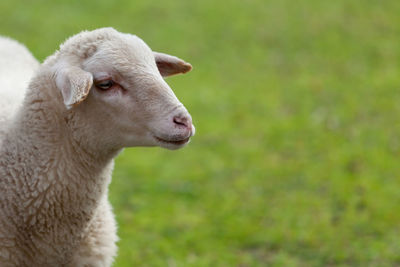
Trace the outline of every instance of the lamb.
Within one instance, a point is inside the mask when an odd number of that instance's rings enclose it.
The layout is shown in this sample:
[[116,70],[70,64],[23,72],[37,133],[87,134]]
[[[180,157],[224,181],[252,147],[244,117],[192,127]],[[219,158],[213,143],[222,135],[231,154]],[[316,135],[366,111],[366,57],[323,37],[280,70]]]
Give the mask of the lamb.
[[[84,31],[66,40],[57,52],[48,58],[40,66],[24,47],[8,39],[0,38],[0,49],[5,49],[0,65],[1,72],[10,71],[18,75],[1,76],[3,86],[0,90],[0,95],[26,95],[22,98],[0,98],[2,116],[0,122],[0,210],[0,266],[110,266],[117,251],[116,223],[107,195],[113,167],[113,160],[124,147],[145,146],[158,146],[170,149],[177,149],[186,145],[195,131],[190,114],[179,101],[163,78],[172,75],[191,71],[191,65],[176,57],[161,53],[154,52],[137,36],[121,33],[111,28],[104,28],[91,31]],[[15,84],[25,84],[32,74],[33,76],[26,91]],[[3,60],[7,53],[9,60]]]
[[[15,114],[24,97],[25,90],[31,77],[33,76],[34,72],[38,67],[39,63],[24,46],[13,40],[0,36],[0,56],[1,60],[0,65],[0,80],[2,81],[2,85],[0,89],[0,137],[4,134],[6,121],[10,120],[12,115]],[[14,90],[6,90],[10,88]]]

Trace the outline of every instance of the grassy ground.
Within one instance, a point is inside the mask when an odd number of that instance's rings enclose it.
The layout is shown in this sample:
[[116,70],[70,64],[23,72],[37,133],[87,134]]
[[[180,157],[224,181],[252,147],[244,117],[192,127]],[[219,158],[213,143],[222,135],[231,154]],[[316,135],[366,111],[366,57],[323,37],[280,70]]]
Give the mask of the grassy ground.
[[153,49],[177,55],[191,62],[195,69],[188,75],[170,78],[168,82],[192,114],[198,133],[186,149],[172,152],[156,148],[127,148],[117,160],[111,191],[111,198],[119,224],[120,248],[115,266],[400,266],[400,164],[400,125],[398,115],[400,111],[400,1],[354,0],[325,1],[321,0],[297,1],[282,0],[168,1],[40,1],[2,0],[0,4],[0,34],[11,36],[25,43],[40,60],[51,54],[66,37],[81,30],[109,26],[141,36]]

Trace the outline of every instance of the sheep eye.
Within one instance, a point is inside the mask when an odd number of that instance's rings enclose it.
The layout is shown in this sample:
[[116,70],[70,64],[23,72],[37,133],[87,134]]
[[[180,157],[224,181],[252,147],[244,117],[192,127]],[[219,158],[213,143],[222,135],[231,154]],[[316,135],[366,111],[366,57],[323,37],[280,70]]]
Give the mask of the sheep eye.
[[107,90],[111,88],[114,84],[115,83],[111,80],[105,80],[107,81],[103,81],[96,84],[96,87],[102,90]]

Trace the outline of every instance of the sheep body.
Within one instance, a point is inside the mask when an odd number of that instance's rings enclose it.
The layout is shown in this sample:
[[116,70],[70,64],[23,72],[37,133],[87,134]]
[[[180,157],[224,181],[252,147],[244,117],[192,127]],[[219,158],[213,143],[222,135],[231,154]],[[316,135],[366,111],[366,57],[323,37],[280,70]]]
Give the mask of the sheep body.
[[[0,152],[0,223],[0,266],[110,266],[116,253],[116,225],[107,196],[107,188],[111,180],[111,174],[113,167],[113,156],[94,158],[70,142],[66,147],[60,144],[64,131],[59,128],[61,119],[52,108],[54,95],[42,85],[44,77],[39,76],[33,79],[31,86],[36,87],[40,83],[40,94],[28,92],[21,109],[15,116],[18,123],[9,123]],[[13,207],[5,206],[11,203],[15,203]],[[10,192],[17,192],[14,194],[6,194]],[[77,159],[71,161],[64,159]]]
[[[115,157],[125,146],[161,146],[173,149],[179,148],[186,144],[194,131],[190,116],[161,77],[162,73],[174,74],[187,72],[192,66],[177,58],[162,54],[154,54],[138,37],[120,33],[109,27],[89,32],[83,32],[67,40],[54,55],[49,57],[38,69],[38,63],[24,47],[7,39],[0,39],[0,49],[6,54],[19,53],[18,60],[9,75],[0,76],[7,84],[7,88],[2,88],[0,94],[9,97],[10,106],[5,106],[0,125],[3,130],[0,149],[0,266],[110,266],[116,254],[116,224],[107,195]],[[105,92],[92,85],[105,77],[112,77],[126,88],[116,86]],[[0,67],[0,72],[7,73],[10,62]],[[34,73],[26,92],[23,87]],[[157,71],[157,65],[163,66],[163,70]],[[99,113],[106,115],[99,119]]]
[[1,83],[0,90],[0,137],[4,132],[6,127],[7,121],[11,119],[21,104],[29,81],[38,67],[39,63],[26,48],[26,47],[16,41],[9,38],[0,36],[0,79]]

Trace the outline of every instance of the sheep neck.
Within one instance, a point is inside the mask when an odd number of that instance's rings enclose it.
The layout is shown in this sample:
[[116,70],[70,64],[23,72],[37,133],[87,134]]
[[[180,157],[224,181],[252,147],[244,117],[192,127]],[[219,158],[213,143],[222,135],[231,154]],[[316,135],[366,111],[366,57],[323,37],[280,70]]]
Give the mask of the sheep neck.
[[[97,208],[106,196],[113,165],[113,158],[118,151],[110,151],[104,153],[83,148],[68,132],[67,124],[60,108],[60,103],[55,102],[58,98],[57,93],[48,76],[39,76],[32,81],[23,106],[17,115],[12,126],[3,139],[0,155],[0,177],[11,177],[7,179],[0,179],[0,188],[8,188],[7,194],[0,194],[0,202],[7,203],[15,203],[12,210],[8,210],[9,214],[0,214],[2,218],[12,219],[8,223],[0,220],[1,223],[9,226],[8,232],[20,236],[15,240],[25,240],[26,251],[34,259],[43,247],[41,240],[58,240],[58,244],[65,244],[53,249],[55,254],[68,253],[68,249],[77,244],[84,233]],[[42,81],[45,77],[49,79],[48,83]],[[49,84],[48,88],[42,84]]]

